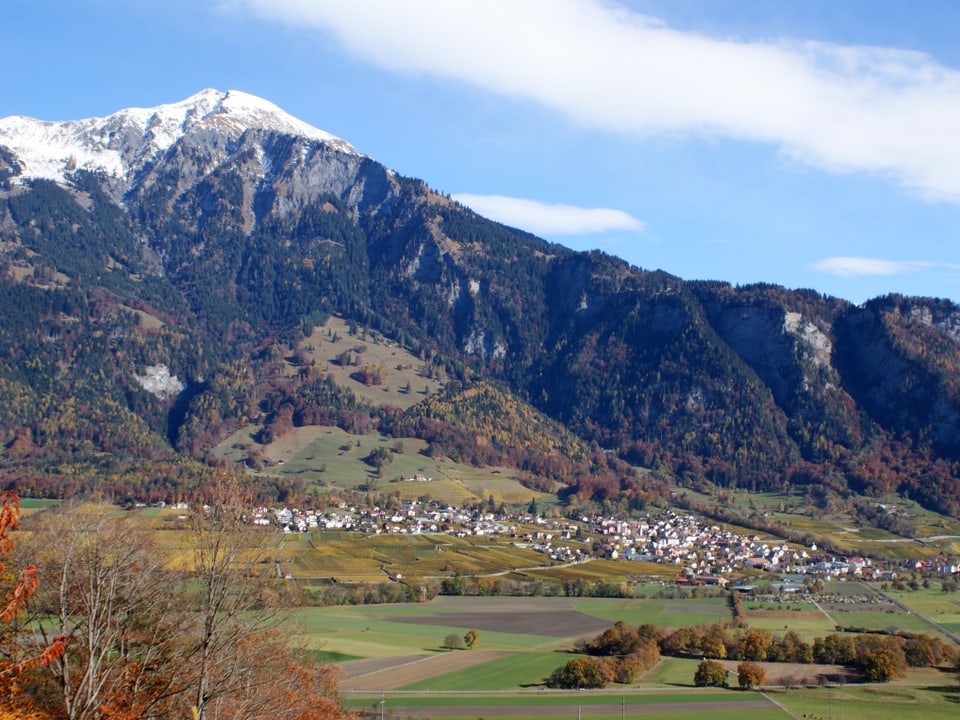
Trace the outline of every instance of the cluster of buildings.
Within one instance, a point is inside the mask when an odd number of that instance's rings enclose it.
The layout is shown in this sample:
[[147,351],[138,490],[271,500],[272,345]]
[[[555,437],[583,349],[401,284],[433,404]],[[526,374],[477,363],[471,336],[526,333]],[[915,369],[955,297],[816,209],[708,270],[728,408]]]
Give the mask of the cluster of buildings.
[[[811,575],[827,579],[853,577],[869,580],[893,580],[897,572],[860,557],[836,558],[823,557],[814,546],[804,548],[738,534],[690,515],[667,512],[641,519],[597,516],[579,518],[577,522],[566,520],[548,520],[531,513],[499,513],[467,510],[410,500],[391,508],[349,506],[344,504],[328,511],[261,507],[252,512],[252,524],[275,527],[286,533],[301,533],[313,530],[337,530],[368,533],[408,534],[441,533],[460,537],[479,536],[505,536],[560,563],[578,563],[597,556],[678,566],[683,576],[698,584],[727,585],[724,576],[751,568],[780,574]],[[957,566],[945,566],[944,572],[957,573]]]
[[508,533],[515,533],[515,526],[506,524],[493,513],[478,513],[450,507],[426,506],[415,501],[404,501],[401,506],[391,509],[377,507],[363,508],[341,504],[336,510],[326,511],[308,509],[272,508],[261,507],[253,511],[252,524],[277,527],[286,533],[301,533],[313,530],[339,530],[369,533],[415,534],[430,533],[448,533],[463,537],[472,535],[477,536]]
[[[681,566],[685,574],[701,577],[719,576],[747,567],[780,572],[791,571],[806,566],[808,552],[785,545],[762,542],[755,536],[750,538],[707,524],[692,516],[667,513],[649,519],[624,519],[609,517],[582,518],[580,523],[564,520],[547,520],[529,513],[507,514],[473,511],[405,500],[395,508],[342,506],[330,511],[263,507],[254,511],[252,522],[257,525],[277,527],[286,533],[300,533],[315,530],[338,530],[371,533],[409,534],[442,533],[461,537],[505,535],[557,562],[580,562],[599,555],[615,559],[640,560]],[[588,527],[595,542],[583,543],[583,527]],[[526,529],[518,532],[518,524]]]
[[582,562],[592,557],[592,553],[582,545],[572,546],[565,543],[574,539],[578,536],[577,525],[569,523],[550,522],[544,530],[540,530],[524,535],[523,539],[529,548],[546,555],[549,559],[563,563],[571,563]]
[[593,518],[592,530],[602,537],[602,552],[608,557],[676,565],[680,566],[686,574],[701,577],[707,580],[748,567],[775,572],[803,572],[809,558],[807,550],[778,543],[763,542],[758,536],[746,537],[704,522],[693,516],[666,512],[654,518],[643,519]]

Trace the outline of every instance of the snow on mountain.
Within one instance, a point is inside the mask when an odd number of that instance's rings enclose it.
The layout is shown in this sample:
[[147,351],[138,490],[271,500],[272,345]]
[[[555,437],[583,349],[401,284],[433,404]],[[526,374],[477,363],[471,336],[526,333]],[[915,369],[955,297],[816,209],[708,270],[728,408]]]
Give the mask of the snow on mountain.
[[234,140],[250,128],[299,136],[325,143],[343,152],[358,154],[347,142],[297,119],[264,99],[235,90],[225,92],[206,89],[180,102],[149,108],[128,108],[105,117],[63,122],[48,122],[22,116],[13,116],[0,119],[0,146],[5,146],[14,152],[23,170],[20,178],[44,178],[62,182],[66,174],[82,168],[104,174],[124,182],[190,132],[216,128]]

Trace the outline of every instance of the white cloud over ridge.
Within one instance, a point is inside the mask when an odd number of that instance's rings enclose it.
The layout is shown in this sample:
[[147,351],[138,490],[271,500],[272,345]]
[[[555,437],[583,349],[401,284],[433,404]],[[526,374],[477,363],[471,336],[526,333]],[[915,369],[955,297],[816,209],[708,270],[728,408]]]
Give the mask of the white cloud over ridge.
[[921,261],[893,261],[875,258],[843,256],[822,259],[812,264],[814,270],[849,278],[865,276],[887,276],[920,270],[944,265]]
[[960,73],[919,52],[803,41],[749,42],[674,30],[655,20],[604,0],[355,0],[348,2],[313,2],[309,0],[220,0],[227,7],[257,11],[262,17],[331,32],[345,48],[371,63],[391,71],[456,79],[502,95],[538,102],[589,128],[632,134],[703,134],[771,144],[798,160],[830,171],[879,173],[931,200],[960,201]]
[[547,204],[532,200],[495,195],[464,194],[451,195],[454,200],[488,218],[542,236],[597,234],[615,231],[642,231],[645,226],[643,222],[623,211],[604,208],[585,208],[562,204]]

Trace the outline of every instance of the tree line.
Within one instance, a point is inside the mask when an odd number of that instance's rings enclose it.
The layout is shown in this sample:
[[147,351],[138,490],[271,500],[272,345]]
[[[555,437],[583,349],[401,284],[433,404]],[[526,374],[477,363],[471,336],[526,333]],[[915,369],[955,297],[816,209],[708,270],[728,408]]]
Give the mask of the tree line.
[[576,649],[588,655],[570,661],[555,671],[547,681],[548,686],[557,688],[602,687],[611,682],[627,683],[657,663],[661,655],[703,658],[695,679],[696,685],[726,685],[726,669],[717,661],[725,659],[744,661],[744,670],[737,673],[743,687],[763,684],[759,662],[773,662],[848,666],[857,669],[868,682],[886,682],[902,676],[908,667],[933,667],[955,664],[959,658],[953,646],[925,634],[913,633],[888,634],[870,633],[851,634],[835,633],[806,642],[794,631],[788,630],[782,635],[776,635],[767,630],[732,627],[726,623],[717,623],[707,626],[688,626],[669,631],[650,624],[635,626],[619,621],[612,627]]

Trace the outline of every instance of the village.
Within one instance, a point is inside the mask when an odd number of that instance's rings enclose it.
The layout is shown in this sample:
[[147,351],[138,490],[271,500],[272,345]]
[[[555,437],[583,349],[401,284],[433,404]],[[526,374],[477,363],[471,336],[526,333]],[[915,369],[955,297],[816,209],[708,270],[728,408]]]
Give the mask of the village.
[[[557,563],[574,563],[599,558],[677,566],[682,582],[726,587],[733,577],[751,571],[800,576],[811,575],[825,579],[846,578],[887,581],[896,580],[897,570],[863,557],[831,557],[819,551],[815,545],[805,547],[776,540],[739,534],[691,515],[667,511],[641,518],[589,517],[549,519],[530,512],[486,512],[408,500],[391,509],[376,506],[365,508],[341,503],[336,509],[322,510],[259,507],[252,514],[252,523],[288,534],[328,530],[380,534],[446,534],[459,537],[500,536],[538,552]],[[944,572],[955,573],[959,568],[945,567]]]

